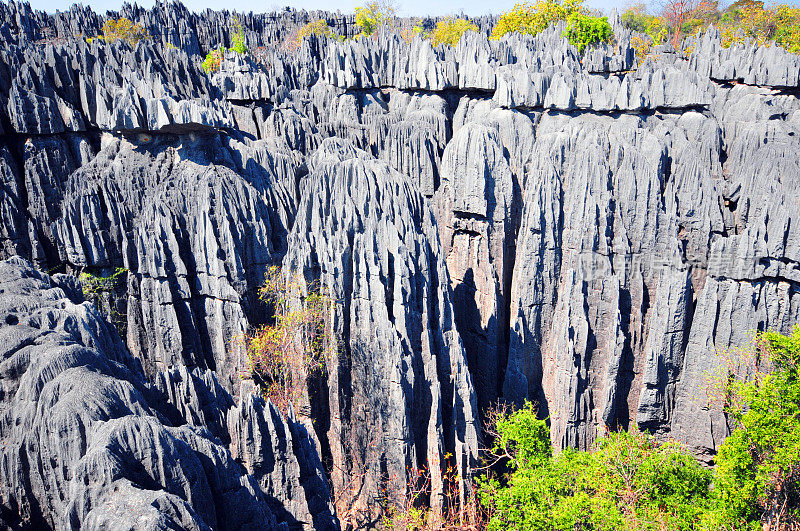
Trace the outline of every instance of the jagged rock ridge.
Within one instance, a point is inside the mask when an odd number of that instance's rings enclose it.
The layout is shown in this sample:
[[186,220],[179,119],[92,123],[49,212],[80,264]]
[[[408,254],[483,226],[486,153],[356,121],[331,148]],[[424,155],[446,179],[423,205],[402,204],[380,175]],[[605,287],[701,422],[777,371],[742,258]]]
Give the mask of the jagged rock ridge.
[[[495,399],[534,400],[550,421],[554,445],[587,448],[600,431],[632,424],[682,440],[708,461],[729,430],[725,419],[702,403],[703,375],[713,364],[715,350],[746,344],[753,329],[786,331],[800,320],[800,58],[777,47],[721,47],[716,31],[687,39],[688,57],[665,46],[638,65],[627,31],[612,17],[618,42],[579,55],[555,27],[535,37],[512,35],[495,42],[485,38],[491,19],[451,49],[393,35],[341,42],[311,37],[292,53],[279,48],[288,26],[318,15],[305,13],[241,16],[250,47],[264,47],[254,58],[227,54],[220,71],[209,76],[200,69],[203,52],[230,39],[230,13],[193,13],[172,2],[148,10],[127,6],[120,13],[146,25],[155,38],[134,48],[70,38],[96,32],[104,19],[83,7],[49,16],[14,1],[0,6],[0,254],[22,255],[42,270],[107,274],[119,266],[128,269],[114,308],[124,308],[124,344],[97,351],[102,374],[107,359],[136,364],[135,376],[110,376],[160,391],[166,410],[145,397],[141,415],[170,433],[205,429],[255,504],[270,522],[311,527],[337,526],[333,502],[369,515],[382,488],[401,489],[414,467],[441,473],[443,455],[452,454],[462,480],[467,480],[477,452],[480,414]],[[328,285],[338,298],[335,323],[344,350],[298,416],[283,417],[239,381],[246,362],[233,337],[266,319],[254,293],[269,265],[282,265]],[[23,518],[57,528],[68,513],[42,487],[26,490],[12,473],[0,501],[7,526]],[[327,14],[343,34],[352,33],[352,20]],[[187,524],[193,516],[165,508],[163,517]],[[342,495],[356,475],[361,488],[352,499]],[[21,436],[4,428],[2,438],[20,447]],[[186,494],[171,506],[196,510]],[[13,357],[16,347],[3,341],[4,359]],[[27,356],[46,358],[45,349],[29,348]],[[2,333],[15,334],[18,324],[6,321]],[[3,267],[31,270],[16,259]],[[87,415],[76,406],[63,419]],[[73,461],[79,461],[87,450],[78,446]],[[31,425],[45,421],[29,410]],[[444,493],[434,484],[434,503]],[[91,504],[106,500],[90,492]]]

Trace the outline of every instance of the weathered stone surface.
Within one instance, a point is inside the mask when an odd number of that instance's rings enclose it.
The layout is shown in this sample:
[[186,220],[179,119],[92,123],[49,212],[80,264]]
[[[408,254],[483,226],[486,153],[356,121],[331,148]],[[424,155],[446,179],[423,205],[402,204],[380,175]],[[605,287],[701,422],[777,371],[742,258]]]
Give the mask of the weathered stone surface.
[[[292,411],[286,419],[271,402],[266,402],[250,388],[241,392],[242,402],[229,413],[228,424],[231,435],[231,453],[236,460],[242,463],[264,492],[271,494],[267,499],[272,511],[292,528],[323,530],[338,529],[339,525],[335,518],[326,476],[319,460],[319,445],[303,424],[299,422]],[[252,382],[247,382],[247,387],[252,386]]]
[[497,400],[508,348],[507,324],[514,253],[514,244],[520,199],[518,184],[504,155],[499,133],[493,127],[470,121],[458,130],[444,152],[441,173],[441,183],[434,201],[442,248],[447,264],[454,295],[454,304],[458,309],[456,320],[466,351],[481,409],[488,407]]
[[261,152],[255,144],[251,149],[230,141],[226,146],[216,135],[178,138],[138,135],[129,140],[111,137],[95,159],[72,175],[62,207],[63,214],[57,226],[63,258],[76,266],[104,267],[119,266],[128,268],[128,345],[141,360],[148,375],[180,365],[213,369],[230,393],[243,366],[242,353],[232,345],[232,339],[248,329],[247,311],[253,311],[254,293],[268,266],[277,262],[285,247],[286,227],[294,206],[290,186],[293,160],[281,157],[280,151]]
[[139,526],[151,529],[273,528],[276,520],[252,479],[248,477],[227,451],[203,429],[169,426],[156,406],[159,397],[147,384],[113,328],[89,304],[72,302],[57,281],[35,271],[27,261],[15,257],[0,263],[0,343],[2,347],[0,410],[0,485],[0,521],[6,526],[58,527],[107,526],[126,529]]
[[[788,330],[797,321],[800,278],[800,110],[798,57],[775,47],[721,47],[716,30],[686,40],[678,50],[660,45],[638,67],[628,32],[612,13],[616,43],[579,54],[555,26],[534,37],[519,35],[487,40],[494,18],[486,17],[454,48],[385,33],[373,39],[339,41],[312,37],[290,53],[281,44],[296,26],[321,17],[344,36],[355,33],[353,16],[288,10],[266,15],[239,14],[253,56],[226,55],[219,72],[208,76],[200,66],[206,51],[230,43],[233,12],[192,12],[176,1],[100,15],[80,6],[50,16],[17,1],[0,4],[0,259],[21,253],[41,270],[107,275],[120,266],[128,269],[123,285],[103,299],[106,308],[124,308],[125,341],[157,397],[143,401],[159,421],[147,420],[147,438],[190,441],[166,444],[168,456],[211,455],[228,445],[250,474],[237,483],[259,493],[276,522],[307,527],[337,525],[319,463],[324,455],[335,498],[351,475],[365,488],[355,501],[363,510],[393,472],[391,488],[403,488],[409,466],[432,468],[436,503],[443,455],[450,451],[466,477],[476,452],[479,411],[496,399],[536,400],[557,446],[588,447],[600,431],[638,423],[662,436],[680,438],[709,460],[728,430],[724,419],[696,402],[716,349],[743,345],[752,329]],[[341,299],[335,325],[345,352],[309,391],[310,406],[285,419],[239,384],[244,358],[231,339],[268,319],[254,295],[267,266],[302,269],[308,279],[321,278]],[[127,506],[162,526],[213,526],[205,494],[141,492],[131,478],[100,504],[76,501],[74,513],[85,526],[124,525],[114,512]],[[74,35],[95,35],[109,16],[140,21],[155,38],[137,45],[88,43]],[[23,492],[7,514],[31,515],[33,498]],[[41,514],[63,514],[62,499],[41,500]],[[124,440],[128,424],[102,432],[105,441]],[[80,287],[62,277],[65,294],[77,301]]]
[[430,471],[434,506],[442,503],[445,454],[450,453],[460,479],[468,475],[477,455],[477,407],[461,340],[454,323],[450,289],[433,215],[426,201],[410,180],[347,142],[329,138],[311,159],[310,182],[304,191],[284,264],[289,270],[300,271],[328,286],[337,302],[334,330],[344,340],[339,355],[328,363],[327,411],[319,417],[331,420],[326,434],[334,463],[333,470],[334,490],[342,490],[353,498],[342,501],[374,517],[375,502],[385,487],[402,497],[411,473],[423,467]]

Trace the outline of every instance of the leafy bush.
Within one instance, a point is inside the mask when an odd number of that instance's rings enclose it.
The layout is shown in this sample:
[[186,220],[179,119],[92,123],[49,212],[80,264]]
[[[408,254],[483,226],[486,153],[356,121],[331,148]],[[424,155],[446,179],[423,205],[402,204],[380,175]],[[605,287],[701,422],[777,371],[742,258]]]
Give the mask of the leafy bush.
[[492,420],[495,440],[491,454],[506,459],[511,471],[505,486],[496,479],[484,479],[481,484],[481,498],[492,514],[488,530],[576,529],[692,529],[700,519],[708,496],[710,473],[699,466],[695,459],[676,443],[657,443],[652,437],[637,430],[614,433],[597,441],[592,452],[578,452],[568,449],[553,456],[546,422],[537,418],[534,408],[529,402],[520,410],[510,413],[503,411]]
[[661,17],[649,14],[647,12],[645,4],[638,4],[627,9],[621,14],[620,19],[624,26],[634,31],[647,34],[652,40],[652,44],[658,45],[665,42],[668,34],[668,30],[666,26],[666,21]]
[[307,391],[308,378],[325,370],[327,358],[337,349],[330,324],[330,317],[335,303],[323,288],[312,286],[304,297],[300,296],[300,280],[298,276],[285,278],[278,267],[271,267],[266,276],[266,284],[259,291],[260,298],[270,306],[275,324],[260,327],[245,339],[250,375],[260,386],[265,396],[284,412],[288,410],[290,404],[298,408],[298,402]]
[[249,50],[245,44],[244,29],[242,24],[240,20],[236,17],[234,24],[234,28],[235,30],[232,36],[232,45],[230,50],[239,54],[248,54]]
[[772,36],[776,43],[792,53],[800,54],[800,8],[783,4],[773,7],[772,11],[776,22],[776,27]]
[[443,20],[439,21],[430,35],[431,43],[434,47],[440,44],[444,44],[455,47],[463,35],[468,31],[479,32],[478,26],[467,20],[459,18],[455,19],[451,17],[448,17]]
[[103,38],[107,43],[112,43],[118,40],[123,40],[132,46],[136,44],[141,40],[150,38],[149,34],[140,24],[134,23],[128,19],[123,17],[118,19],[110,19],[106,21],[102,28]]
[[372,2],[355,8],[356,19],[356,23],[361,29],[361,35],[368,36],[372,35],[383,27],[391,23],[394,17],[394,9],[390,2]]
[[717,24],[720,18],[720,14],[717,8],[717,2],[703,0],[687,13],[681,29],[683,34],[689,35],[693,35],[700,29],[706,28],[712,24]]
[[541,32],[554,23],[567,19],[573,12],[586,13],[587,9],[583,4],[583,0],[541,0],[534,4],[526,2],[517,4],[508,12],[502,15],[494,27],[491,35],[491,39],[497,39],[511,32],[517,32],[535,35]]
[[210,74],[219,71],[226,49],[223,47],[221,47],[216,49],[209,52],[206,56],[202,64],[202,67],[207,74]]
[[323,36],[327,37],[336,38],[338,37],[328,25],[326,20],[322,19],[318,19],[318,20],[310,22],[300,28],[285,42],[284,47],[290,50],[295,50],[299,48],[303,40],[311,35]]
[[664,16],[660,17],[647,14],[643,4],[633,6],[624,11],[621,16],[621,20],[625,26],[633,30],[649,35],[654,44],[664,43],[670,30],[673,36],[673,44],[677,46],[680,34],[695,34],[698,30],[705,31],[712,23],[720,27],[722,45],[726,47],[751,41],[761,45],[768,45],[773,42],[793,53],[800,53],[800,8],[784,4],[777,4],[765,10],[763,1],[751,0],[738,0],[722,12],[718,11],[716,2],[704,1],[695,6],[688,0],[671,0],[665,9]]
[[785,531],[800,529],[800,325],[788,337],[772,332],[757,335],[752,346],[720,352],[718,367],[708,373],[709,406],[726,411],[737,427],[720,448],[714,472],[704,468],[681,445],[673,441],[660,442],[635,427],[598,438],[590,452],[580,452],[569,449],[553,454],[547,422],[539,418],[531,402],[515,411],[503,406],[488,413],[486,434],[493,445],[484,453],[488,457],[485,469],[494,470],[475,482],[481,506],[473,509],[471,519],[438,525],[424,502],[427,477],[423,471],[409,488],[410,498],[390,510],[384,523],[390,528],[428,529],[549,530],[692,530],[719,531],[771,529]]
[[[761,370],[751,371],[746,379],[732,371],[728,371],[725,388],[725,408],[738,428],[720,446],[714,478],[717,511],[709,516],[709,528],[717,526],[739,529],[751,528],[780,529],[796,529],[800,527],[800,326],[796,326],[790,337],[768,332],[758,336],[756,354],[760,354],[766,360],[757,360]],[[765,365],[772,370],[768,372],[762,369]]]
[[610,42],[613,37],[613,31],[608,21],[607,17],[598,17],[587,15],[577,12],[573,12],[568,18],[568,24],[562,35],[568,39],[570,43],[578,48],[579,53],[583,53],[587,46],[594,46],[606,42]]
[[793,53],[800,53],[800,8],[781,4],[768,9],[763,9],[763,3],[747,1],[734,3],[721,17],[721,30],[723,46],[728,47],[734,44],[742,44],[749,40],[755,41],[762,46],[772,41]]

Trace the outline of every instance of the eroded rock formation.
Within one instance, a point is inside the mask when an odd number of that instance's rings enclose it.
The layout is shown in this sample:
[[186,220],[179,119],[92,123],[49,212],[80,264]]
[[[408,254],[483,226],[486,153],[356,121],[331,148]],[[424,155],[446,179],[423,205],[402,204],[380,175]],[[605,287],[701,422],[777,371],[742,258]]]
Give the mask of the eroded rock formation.
[[[578,54],[555,27],[539,35],[487,40],[490,18],[452,48],[390,34],[343,42],[312,37],[292,52],[281,47],[289,28],[321,16],[344,35],[353,34],[352,17],[290,11],[240,17],[253,56],[226,55],[219,72],[208,75],[200,67],[205,51],[231,42],[230,13],[192,13],[179,3],[166,3],[149,10],[128,5],[119,13],[143,24],[154,37],[133,47],[75,38],[96,34],[106,18],[81,7],[50,16],[13,1],[0,6],[0,259],[20,255],[1,264],[2,452],[0,518],[7,526],[125,525],[115,516],[123,505],[153,526],[336,528],[342,506],[372,518],[383,489],[402,490],[415,468],[431,470],[434,505],[442,500],[445,456],[451,455],[464,490],[480,444],[480,415],[495,400],[535,400],[557,447],[587,448],[600,432],[636,423],[662,436],[679,438],[708,461],[730,429],[703,401],[704,374],[715,362],[715,350],[746,345],[750,331],[772,328],[786,333],[800,318],[800,58],[777,47],[722,47],[715,30],[685,41],[689,56],[662,45],[643,61],[629,45],[630,34],[614,19],[616,43]],[[267,319],[255,292],[272,264],[324,283],[337,298],[334,322],[341,348],[297,414],[283,415],[240,380],[247,363],[235,337]],[[125,267],[124,281],[110,297],[123,338],[81,299],[74,273],[108,274]],[[33,269],[68,273],[50,278]]]

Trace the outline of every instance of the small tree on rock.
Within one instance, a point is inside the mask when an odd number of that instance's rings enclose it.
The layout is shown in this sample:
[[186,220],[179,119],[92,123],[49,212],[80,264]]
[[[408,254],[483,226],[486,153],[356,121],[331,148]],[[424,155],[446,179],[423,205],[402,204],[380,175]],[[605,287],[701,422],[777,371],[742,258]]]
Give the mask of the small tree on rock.
[[103,39],[110,44],[119,40],[123,40],[132,46],[144,39],[149,39],[150,36],[143,26],[123,17],[116,19],[108,19],[102,27]]
[[303,282],[297,274],[284,276],[278,267],[271,267],[266,276],[266,283],[259,291],[260,299],[270,307],[273,318],[273,324],[262,326],[244,338],[246,347],[249,374],[261,388],[265,396],[284,412],[288,411],[290,404],[298,408],[301,400],[308,390],[308,381],[312,376],[323,374],[326,368],[326,361],[337,352],[337,347],[332,330],[332,314],[335,304],[325,288],[317,285],[308,286],[305,295],[301,295]]

